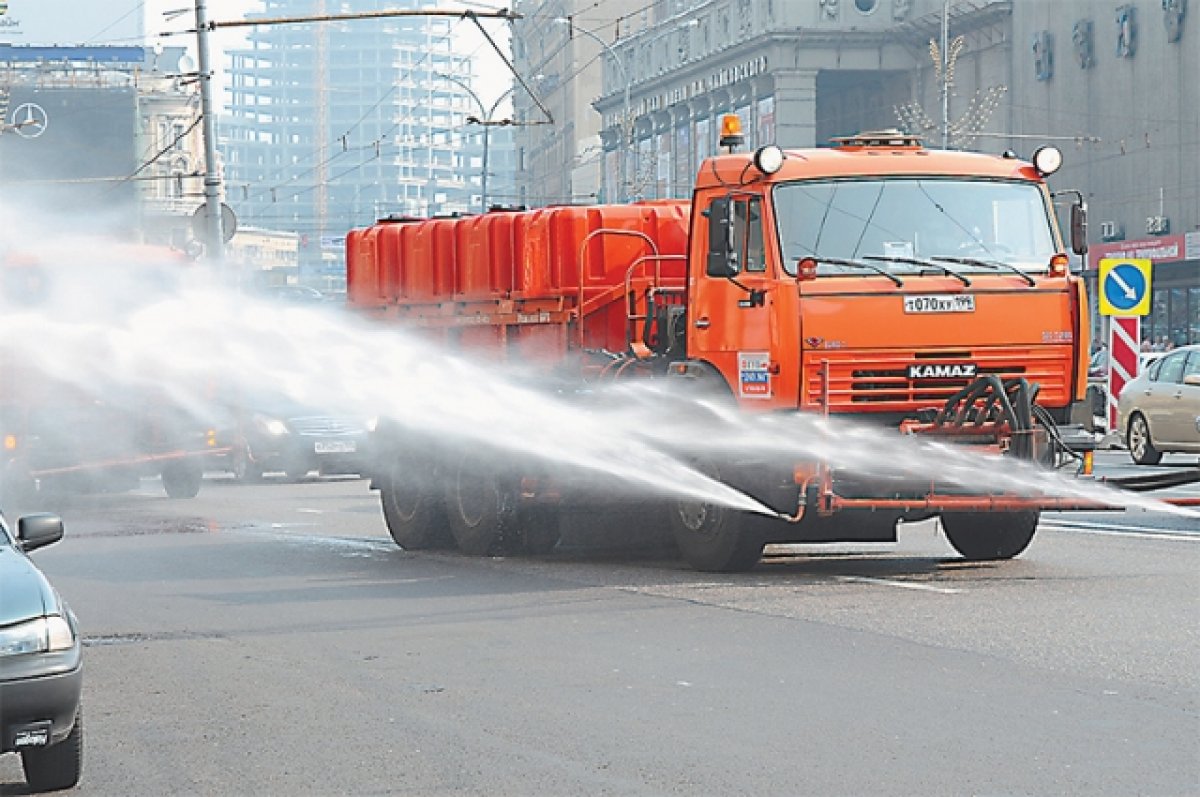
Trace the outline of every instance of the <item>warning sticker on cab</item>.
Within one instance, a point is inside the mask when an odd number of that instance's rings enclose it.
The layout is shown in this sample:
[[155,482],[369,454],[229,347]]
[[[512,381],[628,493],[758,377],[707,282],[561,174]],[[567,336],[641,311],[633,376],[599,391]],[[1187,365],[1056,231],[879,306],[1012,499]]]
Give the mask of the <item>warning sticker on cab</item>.
[[772,394],[769,369],[769,352],[738,352],[739,389],[741,397],[750,398],[770,398]]

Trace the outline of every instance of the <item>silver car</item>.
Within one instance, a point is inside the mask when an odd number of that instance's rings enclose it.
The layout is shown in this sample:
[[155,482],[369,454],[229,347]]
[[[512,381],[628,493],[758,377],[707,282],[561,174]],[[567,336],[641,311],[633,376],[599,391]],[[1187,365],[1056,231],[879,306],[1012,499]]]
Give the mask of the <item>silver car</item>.
[[1118,400],[1118,422],[1134,462],[1143,465],[1158,464],[1164,452],[1200,453],[1200,345],[1190,345],[1165,353],[1123,388]]

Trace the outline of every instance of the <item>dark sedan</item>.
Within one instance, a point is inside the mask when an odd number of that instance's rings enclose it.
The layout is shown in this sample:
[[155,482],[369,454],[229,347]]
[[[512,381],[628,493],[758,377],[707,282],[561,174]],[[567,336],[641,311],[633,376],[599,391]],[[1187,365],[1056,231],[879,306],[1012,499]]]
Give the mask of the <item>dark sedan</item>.
[[300,479],[315,469],[323,475],[361,473],[364,467],[369,424],[365,420],[332,414],[281,398],[253,401],[252,406],[234,411],[235,425],[219,434],[222,445],[230,450],[222,465],[241,480],[257,480],[266,472],[283,471],[289,478]]
[[50,791],[70,788],[78,783],[82,767],[83,727],[81,717],[82,649],[75,617],[41,571],[32,562],[26,553],[62,539],[63,522],[53,515],[39,514],[19,518],[15,537],[0,516],[0,753],[19,753],[28,784],[35,791]]

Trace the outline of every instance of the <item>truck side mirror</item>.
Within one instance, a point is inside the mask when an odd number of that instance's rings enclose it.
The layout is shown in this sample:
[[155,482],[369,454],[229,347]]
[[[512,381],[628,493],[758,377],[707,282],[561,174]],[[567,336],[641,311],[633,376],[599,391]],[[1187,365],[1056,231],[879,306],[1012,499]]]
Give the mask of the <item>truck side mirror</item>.
[[730,278],[735,276],[740,272],[734,255],[732,205],[728,198],[712,200],[706,213],[708,220],[708,249],[706,267],[706,274],[713,277]]
[[1078,255],[1085,255],[1088,249],[1087,240],[1087,213],[1086,206],[1081,203],[1072,204],[1070,222],[1072,251]]

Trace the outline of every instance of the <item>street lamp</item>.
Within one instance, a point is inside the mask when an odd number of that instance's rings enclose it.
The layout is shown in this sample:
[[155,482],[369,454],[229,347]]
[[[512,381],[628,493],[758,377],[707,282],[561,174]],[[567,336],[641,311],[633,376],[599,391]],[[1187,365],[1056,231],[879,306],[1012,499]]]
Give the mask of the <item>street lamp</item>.
[[439,73],[439,76],[462,87],[475,102],[479,109],[480,117],[468,116],[466,122],[480,125],[483,129],[483,150],[481,184],[481,211],[486,213],[488,208],[487,201],[490,139],[488,134],[491,126],[506,126],[514,124],[512,119],[493,120],[493,115],[500,104],[515,89],[515,85],[511,87],[498,96],[490,108],[486,107],[474,90],[465,82],[453,76]]
[[629,201],[628,158],[630,153],[628,151],[632,144],[632,121],[630,96],[631,88],[631,80],[625,65],[615,50],[593,31],[579,26],[567,17],[558,17],[553,20],[554,24],[567,25],[571,36],[576,30],[589,37],[602,47],[605,52],[610,56],[619,68],[624,79],[624,107],[621,127],[620,158],[620,178],[623,201]]

